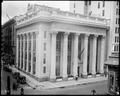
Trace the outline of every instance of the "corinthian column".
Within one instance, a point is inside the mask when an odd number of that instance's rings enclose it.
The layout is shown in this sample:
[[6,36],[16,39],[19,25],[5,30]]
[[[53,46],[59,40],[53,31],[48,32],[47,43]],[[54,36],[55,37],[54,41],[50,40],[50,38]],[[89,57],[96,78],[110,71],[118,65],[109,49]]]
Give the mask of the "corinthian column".
[[67,63],[68,49],[68,33],[64,33],[63,44],[63,68],[62,66],[63,72],[62,71],[63,75],[62,73],[63,80],[67,80]]
[[21,68],[21,62],[22,64],[21,60],[21,56],[22,52],[21,47],[22,42],[21,38],[22,40],[22,35],[20,35],[20,55],[19,60],[20,58],[20,64],[19,68]]
[[50,73],[50,81],[55,81],[56,79],[56,38],[57,32],[52,32],[51,35],[51,66],[50,70],[51,68]]
[[103,36],[101,40],[101,48],[100,61],[100,72],[102,76],[104,73],[104,57],[105,53],[104,55],[105,51],[105,36]]
[[96,48],[97,42],[97,35],[94,35],[93,40],[93,48],[91,49],[93,49],[92,53],[93,51],[92,62],[92,74],[94,78],[96,74],[96,52],[97,46]]
[[16,43],[16,67],[18,67],[18,58],[19,54],[18,49],[19,51],[18,47],[19,49],[19,38],[17,34]]
[[83,77],[83,78],[87,78],[87,63],[88,51],[88,36],[90,35],[86,34],[84,36],[84,46],[83,59],[83,75],[82,73]]
[[25,35],[23,35],[23,70],[25,70]]
[[26,70],[28,72],[29,67],[28,69],[29,65],[29,34],[27,34],[27,63],[26,67],[27,65]]
[[33,32],[31,35],[31,74],[33,74]]
[[76,76],[78,75],[77,71],[78,65],[78,39],[80,34],[76,33],[74,35],[74,54],[73,52],[74,56],[73,54],[74,58],[73,56],[74,60],[73,63],[74,61],[73,65],[74,63],[73,68],[73,75]]

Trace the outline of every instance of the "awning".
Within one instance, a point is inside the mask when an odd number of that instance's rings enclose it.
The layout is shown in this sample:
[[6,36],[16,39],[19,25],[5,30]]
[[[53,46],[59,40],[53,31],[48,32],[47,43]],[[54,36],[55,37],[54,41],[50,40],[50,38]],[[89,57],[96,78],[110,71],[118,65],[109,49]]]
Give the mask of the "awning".
[[104,64],[111,65],[119,65],[119,58],[110,58],[104,62],[106,63]]

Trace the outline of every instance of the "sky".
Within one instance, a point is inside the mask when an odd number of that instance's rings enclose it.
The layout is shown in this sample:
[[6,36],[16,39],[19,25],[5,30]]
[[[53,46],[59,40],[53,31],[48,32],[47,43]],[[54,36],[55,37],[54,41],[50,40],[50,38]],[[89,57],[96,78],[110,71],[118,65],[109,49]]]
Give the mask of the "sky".
[[1,23],[2,25],[10,19],[7,17],[7,13],[10,18],[11,18],[17,15],[17,16],[20,15],[24,14],[27,10],[27,7],[28,3],[33,4],[37,3],[36,4],[44,5],[52,7],[59,8],[62,10],[67,11],[69,11],[69,2],[71,1],[3,1],[2,4],[2,22]]

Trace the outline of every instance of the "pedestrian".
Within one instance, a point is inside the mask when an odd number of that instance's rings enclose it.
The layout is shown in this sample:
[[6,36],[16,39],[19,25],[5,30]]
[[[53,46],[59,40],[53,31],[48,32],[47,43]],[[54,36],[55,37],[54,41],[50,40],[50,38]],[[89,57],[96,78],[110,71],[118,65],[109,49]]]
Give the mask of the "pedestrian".
[[77,81],[78,80],[78,76],[75,76],[75,80]]
[[90,91],[94,94],[91,95],[95,95],[96,91],[97,90],[92,89],[94,90],[92,90]]
[[21,88],[21,95],[24,95],[24,90],[25,89]]

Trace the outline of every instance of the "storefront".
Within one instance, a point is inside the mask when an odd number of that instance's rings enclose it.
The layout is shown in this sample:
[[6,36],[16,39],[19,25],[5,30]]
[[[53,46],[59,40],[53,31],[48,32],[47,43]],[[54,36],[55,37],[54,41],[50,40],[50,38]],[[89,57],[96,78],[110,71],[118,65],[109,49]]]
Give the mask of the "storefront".
[[107,62],[104,63],[108,66],[108,94],[113,95],[118,95],[119,94],[119,90],[118,77],[119,77],[118,74],[119,70],[119,66],[117,65],[119,65],[118,60],[118,58],[112,57],[110,57],[108,61],[107,59]]

